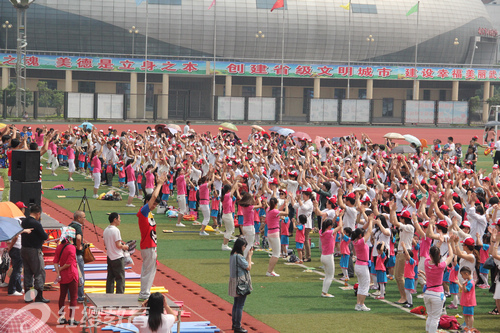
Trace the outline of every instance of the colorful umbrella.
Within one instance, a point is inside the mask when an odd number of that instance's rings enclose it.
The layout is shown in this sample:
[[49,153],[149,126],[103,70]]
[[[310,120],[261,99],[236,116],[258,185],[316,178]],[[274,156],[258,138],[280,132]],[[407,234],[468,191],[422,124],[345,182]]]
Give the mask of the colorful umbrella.
[[0,129],[2,129],[6,127],[7,125],[3,123],[0,123]]
[[237,131],[238,131],[237,127],[234,124],[226,122],[219,125],[222,127],[224,127],[230,130]]
[[391,133],[387,133],[382,137],[389,139],[394,139],[405,140],[405,137],[402,135],[398,133],[397,133],[389,132]]
[[156,132],[161,133],[165,131],[165,128],[168,126],[165,124],[158,124],[154,126],[156,127],[155,128]]
[[91,129],[95,126],[92,123],[88,122],[83,122],[79,127],[79,128],[83,128],[86,127],[86,129]]
[[21,210],[13,203],[11,202],[0,202],[0,216],[5,217],[15,218],[20,217],[25,217]]
[[316,147],[320,147],[321,145],[321,141],[324,141],[325,142],[325,146],[330,147],[330,146],[326,139],[320,136],[316,136],[316,137],[314,141],[316,145]]
[[256,125],[252,125],[251,127],[256,129],[256,130],[261,132],[264,131],[266,131],[260,126]]
[[23,230],[19,222],[19,220],[12,218],[0,216],[0,242],[9,241],[16,236],[22,232]]
[[269,131],[273,132],[277,132],[282,129],[284,128],[279,126],[278,126],[274,126],[270,128]]
[[287,136],[291,134],[295,133],[295,131],[291,129],[287,128],[283,128],[279,130],[276,132],[280,135]]
[[177,130],[179,132],[181,132],[182,131],[180,126],[175,124],[169,124],[165,127],[170,128]]
[[428,147],[427,142],[427,140],[425,139],[420,139],[421,144],[423,148],[427,148]]
[[409,134],[404,134],[406,135],[403,135],[406,141],[410,143],[414,143],[416,146],[420,146],[422,145],[419,139],[414,136]]
[[[35,303],[32,305],[28,305],[21,309],[3,308],[5,309],[0,310],[0,332],[19,333],[29,333],[33,332],[42,333],[55,333],[45,322],[50,318],[51,310],[47,304],[39,303]],[[36,313],[38,314],[42,311],[42,319],[39,319],[28,310],[28,308],[37,309]]]
[[417,151],[413,148],[409,146],[398,146],[391,150],[392,155],[393,154],[403,154],[410,153],[415,154],[416,152]]
[[300,140],[304,139],[308,140],[312,140],[310,136],[307,133],[303,132],[297,132],[293,133],[292,137],[295,137],[299,139]]

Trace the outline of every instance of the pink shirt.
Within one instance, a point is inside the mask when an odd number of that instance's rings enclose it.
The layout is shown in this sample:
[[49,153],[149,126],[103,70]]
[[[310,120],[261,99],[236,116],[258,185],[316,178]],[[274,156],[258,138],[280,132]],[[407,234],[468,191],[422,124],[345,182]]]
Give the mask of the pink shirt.
[[458,284],[459,264],[456,265],[450,269],[449,277],[449,281],[452,283]]
[[362,238],[358,240],[353,242],[354,247],[357,255],[356,265],[361,265],[368,266],[369,256],[369,248],[367,244],[365,243],[364,238]]
[[40,134],[35,133],[36,137],[36,142],[38,146],[43,146],[44,138],[45,134],[44,133]]
[[344,235],[341,241],[340,246],[340,250],[341,254],[350,255],[350,253],[349,244],[351,240],[350,239],[347,235]]
[[162,193],[165,194],[170,194],[170,189],[169,184],[170,183],[166,182],[162,185]]
[[334,253],[335,241],[335,236],[332,229],[330,229],[324,232],[320,231],[320,237],[322,248],[322,255],[330,255]]
[[132,167],[132,164],[129,164],[125,169],[126,176],[127,178],[127,182],[135,181],[136,180],[135,175],[135,173]]
[[208,183],[203,183],[205,184],[200,185],[199,189],[200,205],[209,205],[209,201],[210,197],[209,194]]
[[427,280],[426,284],[427,286],[427,290],[437,292],[443,292],[444,290],[442,285],[443,283],[443,273],[446,266],[446,262],[441,262],[436,266],[429,258],[425,260],[425,272]]
[[75,151],[72,147],[68,147],[67,150],[68,159],[70,160],[73,159],[74,161],[75,157]]
[[154,178],[155,178],[153,173],[149,170],[148,170],[145,175],[146,181],[145,188],[154,188]]
[[460,302],[461,307],[462,306],[476,306],[475,284],[473,279],[466,281],[464,281],[464,285],[462,291]]
[[481,248],[479,252],[480,258],[480,263],[482,264],[486,263],[485,262],[489,257],[489,246],[488,244],[484,244]]
[[[53,262],[54,264],[58,263],[60,267],[68,264],[71,266],[67,269],[60,271],[61,280],[60,283],[62,284],[66,284],[70,283],[75,280],[78,281],[78,272],[76,258],[76,248],[74,245],[65,243],[63,244],[59,244],[56,249]],[[61,250],[64,248],[64,251]]]
[[382,253],[382,254],[376,257],[376,261],[375,270],[377,271],[381,271],[385,272],[386,270],[386,268],[384,262],[386,257],[385,253]]
[[415,277],[415,269],[416,261],[412,258],[410,258],[410,260],[405,261],[404,272],[404,278],[414,279]]
[[123,167],[124,166],[122,166],[118,168],[118,177],[121,178],[125,178],[126,175],[125,170]]
[[223,205],[223,214],[227,214],[234,213],[234,209],[233,198],[231,194],[232,193],[226,193],[224,197],[222,207]]
[[93,172],[94,173],[101,173],[101,162],[97,156],[94,156],[92,160]]
[[298,243],[304,243],[305,241],[305,226],[300,224],[298,226],[297,224],[297,229],[295,233],[295,241]]
[[240,206],[242,212],[243,218],[243,226],[253,226],[254,224],[254,207],[255,206],[251,205],[247,207]]
[[281,235],[288,236],[289,236],[289,231],[290,221],[288,217],[284,217],[286,218],[281,221]]
[[432,239],[428,237],[424,236],[420,241],[420,257],[429,258],[429,251],[432,243]]
[[280,219],[279,215],[280,213],[278,209],[274,209],[272,210],[268,210],[266,214],[266,222],[268,229],[268,233],[277,233],[279,232],[280,224]]
[[219,210],[220,208],[220,199],[217,197],[213,197],[211,203],[211,209],[214,210]]
[[183,175],[179,175],[176,180],[177,190],[177,194],[180,195],[186,195],[187,193],[185,178],[185,176]]

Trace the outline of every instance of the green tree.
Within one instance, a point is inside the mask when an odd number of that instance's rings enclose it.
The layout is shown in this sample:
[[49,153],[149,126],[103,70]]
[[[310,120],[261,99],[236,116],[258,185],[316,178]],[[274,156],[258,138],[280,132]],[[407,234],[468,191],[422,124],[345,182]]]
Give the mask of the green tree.
[[[11,108],[8,111],[9,115],[12,116],[12,110],[13,112],[15,105],[16,107],[16,84],[12,83],[5,89],[6,95],[6,106]],[[26,107],[28,107],[33,104],[33,93],[27,89],[26,94]],[[21,117],[24,115],[20,114],[17,116]]]
[[487,101],[490,107],[491,106],[496,105],[500,105],[500,93],[495,93],[495,95],[489,98]]
[[481,108],[482,110],[482,101],[480,97],[476,95],[470,98],[470,104],[471,110],[473,113],[477,113]]
[[37,85],[39,96],[38,102],[40,107],[46,107],[55,108],[58,117],[60,117],[64,106],[64,95],[62,91],[54,90],[47,87],[47,82],[43,81],[39,81]]
[[61,91],[55,91],[53,92],[52,101],[52,105],[55,109],[56,107],[57,116],[60,117],[63,109],[64,107],[64,93]]

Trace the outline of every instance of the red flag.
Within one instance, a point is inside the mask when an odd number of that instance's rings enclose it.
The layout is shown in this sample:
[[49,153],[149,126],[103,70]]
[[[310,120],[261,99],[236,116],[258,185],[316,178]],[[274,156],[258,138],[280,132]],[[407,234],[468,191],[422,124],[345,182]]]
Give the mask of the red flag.
[[273,6],[271,10],[271,13],[274,9],[283,8],[284,6],[284,0],[277,0]]
[[216,1],[217,0],[213,0],[211,4],[208,8],[209,11],[215,3]]

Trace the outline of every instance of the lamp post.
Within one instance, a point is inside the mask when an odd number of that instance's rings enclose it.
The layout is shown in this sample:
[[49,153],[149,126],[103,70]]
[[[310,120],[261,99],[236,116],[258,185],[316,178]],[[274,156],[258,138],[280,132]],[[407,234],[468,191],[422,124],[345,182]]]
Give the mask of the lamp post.
[[457,50],[459,43],[460,45],[458,38],[455,38],[453,43],[455,48],[455,57],[454,61],[455,65],[457,62],[456,60],[457,56],[457,52],[458,54]]
[[368,43],[368,55],[367,53],[368,62],[370,62],[371,56],[370,52],[371,46],[372,44],[375,40],[372,35],[369,35],[366,39],[366,40]]
[[6,34],[5,41],[5,50],[9,49],[8,48],[8,31],[13,27],[11,23],[8,22],[10,21],[6,21],[2,24],[2,28],[6,29],[5,30],[5,36]]
[[259,32],[255,35],[256,39],[256,47],[258,50],[258,57],[260,61],[261,53],[261,49],[257,47],[258,39],[261,38],[259,39],[263,39],[265,38],[265,34],[261,31],[257,31]]
[[17,44],[16,75],[16,118],[25,113],[26,109],[26,58],[27,36],[26,32],[27,20],[26,12],[29,7],[35,0],[10,0],[11,4],[16,8],[17,14]]
[[139,30],[134,26],[132,26],[130,30],[129,28],[129,33],[132,34],[132,54],[135,54],[135,35],[139,33]]

